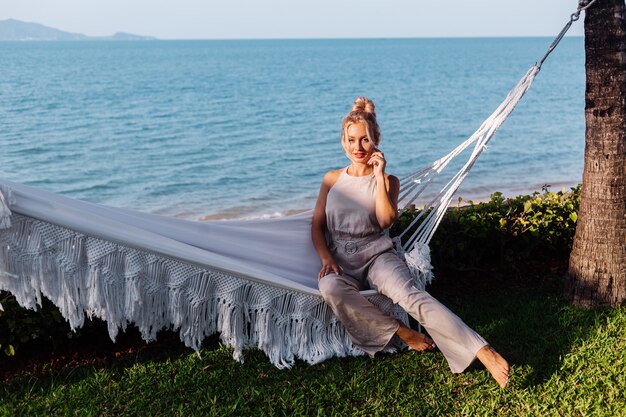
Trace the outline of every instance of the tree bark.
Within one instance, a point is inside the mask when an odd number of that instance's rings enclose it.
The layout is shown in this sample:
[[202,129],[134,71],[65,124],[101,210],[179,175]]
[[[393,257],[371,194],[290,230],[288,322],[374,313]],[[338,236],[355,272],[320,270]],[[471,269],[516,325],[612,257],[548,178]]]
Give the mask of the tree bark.
[[585,99],[586,138],[584,161],[583,181],[577,227],[570,257],[566,295],[574,304],[585,307],[608,306],[617,307],[626,301],[626,13],[624,0],[598,0],[585,11],[586,92]]

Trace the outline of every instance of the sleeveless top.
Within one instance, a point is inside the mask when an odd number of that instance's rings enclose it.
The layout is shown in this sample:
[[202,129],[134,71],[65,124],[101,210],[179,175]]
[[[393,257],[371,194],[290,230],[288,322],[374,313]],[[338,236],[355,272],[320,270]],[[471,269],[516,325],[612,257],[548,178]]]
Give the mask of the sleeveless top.
[[351,176],[347,174],[347,168],[342,171],[336,182],[328,192],[326,204],[326,221],[328,231],[332,237],[339,235],[347,235],[357,238],[378,234],[382,231],[377,221],[375,211],[376,189],[376,179],[373,172],[366,176]]

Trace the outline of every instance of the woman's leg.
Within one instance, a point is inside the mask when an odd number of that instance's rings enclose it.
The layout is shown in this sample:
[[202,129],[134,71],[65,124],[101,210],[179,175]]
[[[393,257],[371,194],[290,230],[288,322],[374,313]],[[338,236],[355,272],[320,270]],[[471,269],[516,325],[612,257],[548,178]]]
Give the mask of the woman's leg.
[[426,329],[446,358],[452,372],[459,373],[466,369],[477,356],[482,361],[502,387],[505,378],[508,378],[508,365],[504,359],[489,347],[486,341],[446,307],[425,291],[416,288],[408,269],[402,260],[394,253],[390,251],[382,254],[374,260],[370,267],[368,274],[368,280],[372,289],[376,289],[399,305],[418,321]]
[[326,303],[330,306],[338,320],[342,323],[354,345],[372,356],[386,346],[401,325],[397,320],[385,313],[360,294],[358,281],[347,275],[338,275],[333,273],[325,276],[318,283],[320,291]]

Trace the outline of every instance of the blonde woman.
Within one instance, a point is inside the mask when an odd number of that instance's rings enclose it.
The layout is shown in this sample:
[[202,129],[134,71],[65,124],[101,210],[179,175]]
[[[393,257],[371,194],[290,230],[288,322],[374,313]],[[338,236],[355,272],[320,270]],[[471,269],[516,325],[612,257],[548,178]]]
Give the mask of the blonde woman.
[[[503,389],[508,384],[509,364],[479,335],[449,310],[426,292],[415,287],[407,267],[394,251],[391,239],[383,233],[396,220],[399,181],[396,177],[385,172],[386,161],[383,153],[377,148],[380,141],[380,131],[376,118],[374,103],[365,97],[359,97],[355,101],[351,111],[343,118],[341,139],[343,148],[350,161],[350,166],[329,172],[324,176],[315,208],[312,225],[312,240],[322,263],[318,276],[320,293],[344,326],[353,344],[371,356],[383,349],[396,334],[413,349],[419,351],[429,350],[437,346],[444,355],[453,373],[463,372],[476,358],[480,360]],[[369,302],[359,291],[369,287],[388,297],[403,308],[421,324],[433,339],[404,325]]]

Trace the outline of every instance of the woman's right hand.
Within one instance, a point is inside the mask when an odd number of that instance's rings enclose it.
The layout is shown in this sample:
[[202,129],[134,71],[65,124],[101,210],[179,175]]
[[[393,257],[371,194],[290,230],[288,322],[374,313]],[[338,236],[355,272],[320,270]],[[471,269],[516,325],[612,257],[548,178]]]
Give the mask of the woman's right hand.
[[327,275],[334,272],[338,275],[342,275],[342,269],[335,261],[332,257],[327,259],[322,259],[322,267],[318,275],[318,280]]

